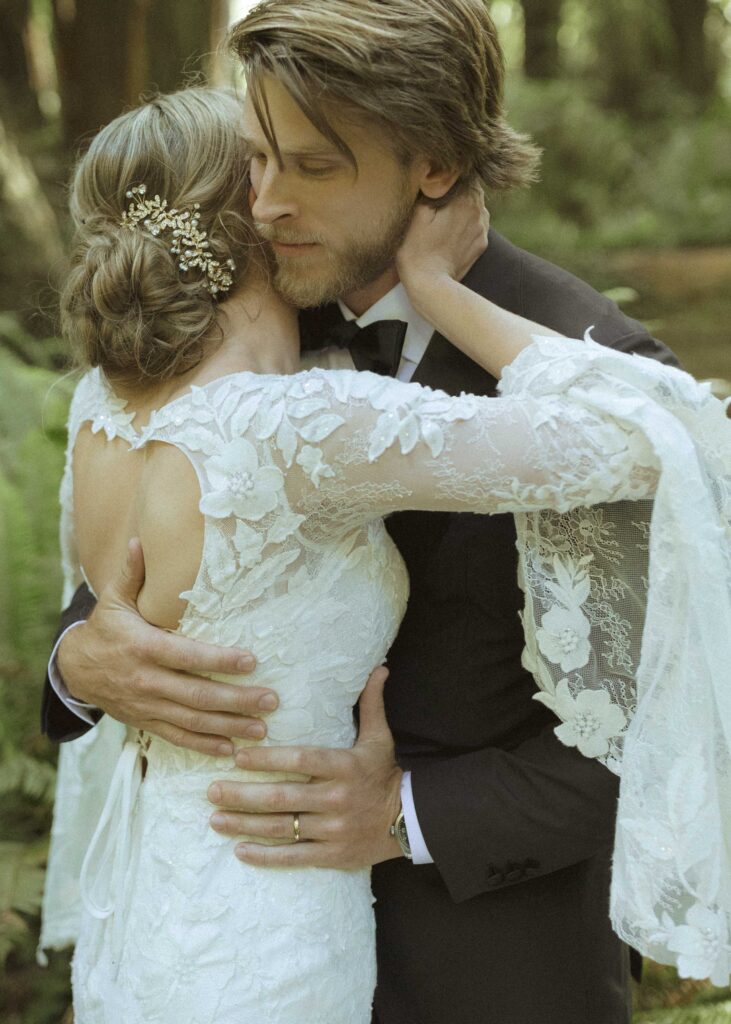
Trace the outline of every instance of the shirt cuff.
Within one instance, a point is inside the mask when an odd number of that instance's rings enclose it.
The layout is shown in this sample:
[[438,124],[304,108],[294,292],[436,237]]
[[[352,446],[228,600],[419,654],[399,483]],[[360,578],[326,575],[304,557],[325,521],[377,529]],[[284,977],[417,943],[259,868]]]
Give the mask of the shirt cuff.
[[411,771],[404,771],[402,778],[400,795],[408,839],[411,850],[413,863],[417,865],[435,863],[426,845],[418,820],[414,803],[411,781]]
[[84,620],[80,620],[67,627],[59,637],[52,651],[48,665],[48,678],[51,686],[60,700],[72,713],[85,722],[93,726],[98,720],[100,710],[91,705],[73,698],[62,678],[56,662],[59,646],[66,635],[77,626],[82,625]]

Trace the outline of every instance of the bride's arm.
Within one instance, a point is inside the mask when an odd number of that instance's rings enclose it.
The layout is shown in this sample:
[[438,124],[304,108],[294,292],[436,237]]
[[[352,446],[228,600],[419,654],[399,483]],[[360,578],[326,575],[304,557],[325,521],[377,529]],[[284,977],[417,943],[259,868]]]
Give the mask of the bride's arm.
[[412,223],[397,258],[399,276],[415,309],[446,338],[495,377],[500,377],[505,366],[511,363],[523,349],[530,345],[534,335],[561,337],[558,332],[503,309],[460,283],[461,278],[486,248],[488,217],[481,191],[473,190],[456,198],[444,208],[437,210],[424,206],[417,207]]

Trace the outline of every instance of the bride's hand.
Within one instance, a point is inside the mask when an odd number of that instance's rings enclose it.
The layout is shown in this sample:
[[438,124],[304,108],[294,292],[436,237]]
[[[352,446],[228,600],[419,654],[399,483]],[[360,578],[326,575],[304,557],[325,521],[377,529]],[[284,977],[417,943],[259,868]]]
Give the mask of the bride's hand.
[[557,333],[509,312],[460,282],[472,265],[486,249],[489,218],[481,191],[475,188],[453,200],[442,209],[418,208],[397,258],[399,274],[414,307],[430,325],[496,379],[524,348],[531,344],[535,334]]
[[460,281],[486,249],[488,242],[489,214],[485,206],[483,191],[477,186],[451,200],[449,204],[439,210],[423,205],[417,206],[411,225],[397,255],[396,263],[399,276],[414,304],[422,307],[428,300],[435,283],[448,279]]

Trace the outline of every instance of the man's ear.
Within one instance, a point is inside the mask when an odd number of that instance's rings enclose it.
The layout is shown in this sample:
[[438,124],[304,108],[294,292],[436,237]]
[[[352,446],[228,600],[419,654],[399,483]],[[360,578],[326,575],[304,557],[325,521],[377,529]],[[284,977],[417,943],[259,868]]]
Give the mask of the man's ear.
[[450,191],[461,175],[461,171],[457,168],[447,168],[424,160],[419,169],[418,186],[420,191],[427,199],[436,200],[442,199]]

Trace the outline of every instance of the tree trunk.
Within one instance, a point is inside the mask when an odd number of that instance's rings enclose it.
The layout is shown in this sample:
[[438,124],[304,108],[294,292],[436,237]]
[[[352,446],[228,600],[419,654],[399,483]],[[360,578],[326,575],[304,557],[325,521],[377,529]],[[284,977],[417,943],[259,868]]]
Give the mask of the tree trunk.
[[710,54],[705,29],[706,19],[709,13],[709,0],[665,0],[669,20],[675,43],[675,76],[680,85],[689,93],[701,99],[708,98],[714,94],[716,86],[716,69]]
[[128,99],[127,91],[128,35],[135,22],[135,0],[108,0],[103,4],[95,0],[54,0],[54,20],[57,62],[65,142],[70,148],[78,145],[82,138],[96,131],[119,113]]
[[558,35],[561,23],[562,0],[522,0],[525,28],[524,70],[527,77],[535,79],[545,79],[559,77],[559,54]]
[[34,253],[37,264],[44,268],[63,257],[63,249],[58,222],[54,211],[45,194],[31,162],[22,154],[13,136],[0,119],[0,196],[2,200],[1,213],[14,227],[18,234],[27,244],[28,250]]
[[210,26],[210,59],[208,63],[209,76],[213,85],[231,85],[232,77],[231,70],[233,62],[233,56],[227,50],[224,44],[228,34],[230,4],[228,0],[210,0],[211,15]]
[[10,115],[15,124],[39,123],[40,113],[35,92],[32,86],[26,46],[29,17],[29,0],[0,0],[0,86],[2,93],[4,116]]
[[[201,3],[197,0],[155,0],[149,7],[147,16],[149,72],[150,81],[162,92],[169,92],[195,77],[205,70],[207,57],[211,49],[211,3]],[[163,41],[163,45],[155,46],[155,40]]]
[[618,0],[608,3],[604,0],[594,0],[592,16],[597,51],[599,58],[596,75],[603,86],[607,104],[636,118],[658,116],[658,103],[665,104],[670,76],[670,52],[672,44],[664,0]]
[[94,132],[114,118],[125,108],[137,105],[144,93],[173,90],[183,85],[192,75],[206,71],[214,30],[220,28],[222,0],[206,4],[198,0],[54,0],[57,56],[65,138],[68,145],[73,146],[84,136]]

